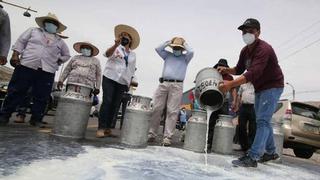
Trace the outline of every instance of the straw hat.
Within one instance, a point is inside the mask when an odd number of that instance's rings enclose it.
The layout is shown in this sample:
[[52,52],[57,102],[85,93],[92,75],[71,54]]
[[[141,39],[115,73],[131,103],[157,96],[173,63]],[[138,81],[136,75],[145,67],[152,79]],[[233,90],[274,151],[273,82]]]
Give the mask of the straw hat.
[[65,30],[67,27],[59,21],[56,15],[51,13],[47,13],[49,14],[46,16],[39,17],[35,18],[35,20],[39,27],[45,28],[44,27],[43,21],[44,22],[46,20],[51,20],[56,21],[59,25],[58,29],[57,30],[58,34],[59,33]]
[[137,48],[139,45],[140,41],[140,37],[138,32],[137,31],[137,30],[130,26],[122,24],[118,24],[120,25],[115,26],[114,30],[115,36],[116,38],[120,36],[120,34],[124,32],[128,33],[131,37],[132,38],[131,47],[130,47],[132,50]]
[[171,44],[168,46],[173,47],[179,47],[185,49],[184,45],[183,45],[185,41],[183,38],[179,37],[175,37],[171,40]]
[[90,43],[88,42],[78,42],[74,44],[73,47],[74,48],[76,52],[81,53],[80,48],[81,50],[81,46],[86,45],[91,47],[93,51],[92,54],[92,56],[95,56],[99,54],[99,49]]

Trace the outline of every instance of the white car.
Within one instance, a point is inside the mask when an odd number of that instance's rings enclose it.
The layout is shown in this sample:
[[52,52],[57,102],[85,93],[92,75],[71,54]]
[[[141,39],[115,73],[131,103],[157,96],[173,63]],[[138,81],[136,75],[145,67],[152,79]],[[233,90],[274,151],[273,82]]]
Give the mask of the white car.
[[319,108],[311,105],[295,101],[283,100],[278,102],[278,106],[274,115],[272,116],[277,120],[283,120],[284,136],[284,148],[289,148],[293,149],[295,156],[308,159],[312,156],[314,152],[320,149],[320,112]]

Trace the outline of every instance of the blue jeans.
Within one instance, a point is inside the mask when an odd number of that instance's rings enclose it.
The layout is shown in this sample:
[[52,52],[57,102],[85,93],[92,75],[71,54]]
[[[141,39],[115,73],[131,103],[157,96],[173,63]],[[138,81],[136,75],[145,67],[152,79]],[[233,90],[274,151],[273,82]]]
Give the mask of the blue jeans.
[[273,129],[271,123],[272,116],[277,106],[280,97],[283,91],[283,88],[271,88],[273,89],[268,89],[255,94],[255,103],[256,123],[257,127],[255,136],[254,141],[248,153],[251,158],[255,160],[259,160],[262,155],[266,152],[267,154],[271,154],[275,153],[276,149],[274,141],[273,133]]

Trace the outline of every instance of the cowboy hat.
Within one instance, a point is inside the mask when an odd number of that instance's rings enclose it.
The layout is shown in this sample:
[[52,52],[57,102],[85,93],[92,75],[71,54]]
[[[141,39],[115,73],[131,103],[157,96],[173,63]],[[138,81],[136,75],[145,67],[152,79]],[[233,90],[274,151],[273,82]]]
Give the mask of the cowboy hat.
[[49,12],[47,16],[37,17],[36,16],[35,20],[39,27],[44,28],[44,26],[43,22],[46,20],[52,20],[56,22],[57,22],[59,27],[58,26],[57,32],[59,33],[65,30],[66,30],[67,27],[60,22],[55,14],[50,13]]
[[137,30],[130,26],[122,24],[118,24],[120,25],[115,26],[114,30],[115,36],[116,38],[120,36],[120,34],[124,32],[128,33],[131,37],[132,38],[131,47],[130,47],[132,50],[137,48],[139,45],[140,41],[140,37],[138,32],[137,31]]
[[88,42],[78,42],[74,44],[73,47],[74,48],[76,52],[81,53],[81,46],[85,46],[84,45],[91,47],[93,51],[92,54],[92,56],[95,56],[99,54],[99,49],[90,43]]
[[179,47],[185,49],[184,45],[183,45],[185,41],[183,38],[179,37],[175,37],[170,41],[172,42],[168,45],[173,48],[174,47]]

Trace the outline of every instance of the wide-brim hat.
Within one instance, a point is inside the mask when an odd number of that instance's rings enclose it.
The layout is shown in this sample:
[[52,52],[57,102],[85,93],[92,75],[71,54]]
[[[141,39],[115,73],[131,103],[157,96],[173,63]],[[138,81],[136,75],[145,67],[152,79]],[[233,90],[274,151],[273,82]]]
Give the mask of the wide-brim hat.
[[215,68],[215,69],[219,66],[228,67],[229,69],[228,63],[226,59],[220,59],[218,62],[213,68]]
[[184,45],[183,45],[185,41],[183,38],[179,37],[175,37],[170,41],[172,42],[168,45],[172,48],[175,47],[179,47],[185,49]]
[[140,42],[140,37],[138,31],[134,28],[130,26],[124,24],[120,24],[116,26],[115,26],[114,30],[115,36],[116,38],[120,36],[121,33],[125,32],[129,34],[131,36],[132,40],[130,49],[135,49],[139,46]]
[[92,56],[95,56],[99,54],[99,49],[95,46],[88,42],[78,42],[74,44],[73,47],[74,48],[76,52],[81,53],[81,46],[85,45],[91,47],[93,51],[92,54]]
[[59,20],[55,14],[50,13],[49,12],[47,16],[37,17],[36,16],[35,20],[39,27],[44,28],[44,26],[43,22],[46,20],[52,20],[57,22],[59,27],[58,26],[57,32],[59,33],[67,29],[67,27],[59,21]]

